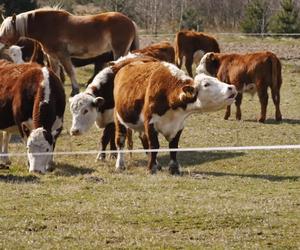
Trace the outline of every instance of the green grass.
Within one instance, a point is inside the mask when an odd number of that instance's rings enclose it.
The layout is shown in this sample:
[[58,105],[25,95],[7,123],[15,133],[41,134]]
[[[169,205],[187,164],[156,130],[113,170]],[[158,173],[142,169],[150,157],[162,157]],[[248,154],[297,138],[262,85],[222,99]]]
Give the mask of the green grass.
[[[201,152],[179,153],[179,160],[182,166],[183,175],[179,177],[170,176],[167,170],[168,154],[160,154],[159,158],[164,170],[153,176],[146,174],[147,157],[143,154],[134,154],[131,158],[127,156],[127,171],[118,174],[114,170],[114,159],[103,162],[94,162],[96,155],[56,156],[56,171],[45,175],[31,175],[27,171],[25,158],[13,158],[10,170],[0,170],[0,249],[101,249],[110,248],[169,249],[230,248],[263,249],[267,248],[284,249],[300,249],[300,150],[273,150],[275,151]],[[234,121],[234,111],[229,121],[223,121],[224,110],[214,113],[194,115],[188,119],[180,143],[180,147],[232,146],[257,145],[300,144],[300,74],[298,62],[283,62],[282,110],[284,121],[279,123],[274,121],[274,107],[270,98],[268,108],[268,121],[264,124],[257,123],[256,118],[259,113],[258,97],[245,96],[242,106],[242,121]],[[86,135],[74,138],[67,135],[71,122],[69,106],[66,107],[65,128],[57,144],[57,151],[97,150],[100,133],[95,127]],[[9,152],[25,152],[25,147],[21,144],[11,144]],[[89,77],[90,69],[79,69],[79,77],[82,82]],[[134,148],[141,148],[141,144],[134,135]],[[161,147],[166,147],[167,143],[161,138]],[[68,83],[66,89],[67,95],[71,92]]]

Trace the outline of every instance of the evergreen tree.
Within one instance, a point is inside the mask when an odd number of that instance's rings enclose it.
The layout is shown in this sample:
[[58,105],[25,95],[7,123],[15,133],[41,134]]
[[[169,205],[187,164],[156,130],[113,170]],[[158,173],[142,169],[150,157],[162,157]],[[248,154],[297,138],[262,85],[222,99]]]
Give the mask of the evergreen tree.
[[198,11],[194,9],[190,8],[186,10],[185,10],[182,16],[181,30],[182,29],[193,29],[197,31],[202,31],[203,29],[203,21],[199,15]]
[[300,23],[298,15],[299,14],[299,10],[297,9],[293,0],[282,0],[280,3],[282,9],[275,15],[272,21],[271,26],[271,31],[275,33],[295,33],[300,32]]
[[4,14],[6,16],[10,16],[15,13],[18,14],[27,11],[37,8],[37,4],[36,0],[0,0],[0,5],[4,6],[4,13],[1,14]]
[[243,32],[250,33],[265,33],[267,32],[268,22],[268,14],[269,10],[267,1],[256,0],[252,0],[246,7],[245,12],[245,17],[242,21],[241,24],[241,28]]

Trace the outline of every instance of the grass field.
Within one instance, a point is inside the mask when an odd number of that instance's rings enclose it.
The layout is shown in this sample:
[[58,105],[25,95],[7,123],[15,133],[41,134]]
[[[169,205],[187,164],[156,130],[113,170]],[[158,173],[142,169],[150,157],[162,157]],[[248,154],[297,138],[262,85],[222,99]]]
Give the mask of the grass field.
[[[168,154],[159,154],[159,160],[163,166],[163,170],[152,176],[146,174],[147,157],[143,154],[134,154],[131,158],[127,157],[127,171],[118,174],[114,170],[114,159],[103,162],[95,162],[95,155],[57,156],[55,172],[44,175],[32,175],[28,173],[25,158],[12,158],[12,165],[9,170],[0,170],[0,249],[107,249],[111,248],[126,249],[222,249],[226,248],[245,249],[300,249],[300,150],[275,150],[273,151],[201,152],[179,153],[179,160],[182,166],[183,175],[179,177],[170,176],[167,169]],[[242,121],[234,121],[234,113],[228,122],[223,120],[224,110],[214,113],[193,115],[187,121],[180,143],[180,147],[236,146],[259,145],[300,144],[300,61],[296,60],[283,61],[283,79],[281,108],[284,120],[279,123],[274,121],[274,107],[270,98],[268,108],[268,119],[265,124],[256,123],[256,118],[259,113],[259,107],[257,95],[252,99],[246,95],[242,105]],[[99,132],[95,127],[84,136],[74,138],[69,136],[68,132],[71,122],[69,106],[66,107],[65,128],[57,144],[57,151],[94,150],[98,148]],[[10,144],[10,152],[25,152],[25,146],[21,144]],[[79,77],[82,82],[90,76],[91,68],[79,70]],[[141,148],[140,143],[135,136],[134,148]],[[66,83],[66,94],[70,94],[70,86]],[[168,145],[161,137],[161,147]],[[276,48],[276,39],[271,42]],[[278,41],[281,47],[284,41]],[[260,42],[252,38],[256,44]],[[290,39],[286,45],[290,47]],[[295,43],[298,47],[298,39]],[[247,46],[251,47],[250,41]]]

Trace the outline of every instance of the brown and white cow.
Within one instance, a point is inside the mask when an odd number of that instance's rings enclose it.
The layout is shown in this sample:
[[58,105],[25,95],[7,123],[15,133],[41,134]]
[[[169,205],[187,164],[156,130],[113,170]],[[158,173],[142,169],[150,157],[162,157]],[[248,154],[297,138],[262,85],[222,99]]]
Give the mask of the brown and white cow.
[[[55,74],[47,68],[34,63],[16,64],[1,60],[0,63],[0,130],[6,132],[5,136],[9,139],[9,134],[16,133],[20,134],[27,144],[29,167],[29,172],[44,172],[51,167],[52,156],[50,153],[54,150],[56,140],[62,129],[63,123],[63,116],[65,108],[65,93],[62,84]],[[3,152],[7,154],[8,141],[6,139]],[[4,156],[5,163],[9,163],[7,156]],[[35,153],[49,153],[43,155]]]
[[[151,57],[146,57],[139,54],[130,54],[121,58],[112,65],[105,68],[97,74],[92,83],[88,85],[87,89],[83,92],[76,95],[72,98],[70,98],[70,109],[72,116],[72,125],[69,133],[74,136],[85,134],[95,123],[100,128],[104,128],[100,141],[100,151],[105,150],[109,142],[112,151],[116,149],[115,142],[115,131],[113,114],[115,105],[113,96],[114,82],[115,75],[122,67],[131,62],[136,61],[155,61],[157,60]],[[106,155],[100,152],[97,157],[98,160],[104,160]],[[129,140],[129,144],[133,143]]]
[[187,31],[180,31],[176,34],[175,41],[175,62],[178,67],[182,68],[183,58],[185,58],[185,66],[187,71],[190,76],[192,76],[192,67],[193,61],[197,65],[204,54],[208,52],[220,52],[219,44],[215,38],[207,34],[200,32],[191,31],[185,30]]
[[[266,51],[261,52],[241,54],[207,53],[202,59],[196,70],[197,73],[205,73],[217,77],[218,79],[227,83],[235,85],[239,93],[236,98],[236,119],[241,120],[241,109],[240,107],[242,102],[243,92],[248,92],[254,95],[257,91],[261,107],[261,112],[258,121],[263,123],[266,119],[266,116],[268,100],[268,89],[270,86],[273,101],[275,106],[275,118],[278,122],[282,120],[282,115],[280,109],[280,90],[282,83],[281,64],[278,58],[271,52]],[[228,119],[230,116],[230,106],[228,106],[224,119]]]
[[[135,62],[125,66],[116,74],[114,91],[115,109],[116,143],[118,151],[124,149],[124,144],[127,128],[144,133],[150,149],[159,149],[158,133],[160,133],[168,140],[170,149],[178,148],[179,139],[183,129],[186,118],[193,113],[200,112],[205,112],[218,110],[233,102],[237,93],[235,87],[224,83],[210,76],[203,74],[197,75],[194,80],[188,76],[174,65],[166,62]],[[170,158],[169,169],[171,174],[179,174],[180,172],[176,156],[176,152],[170,152]],[[148,169],[150,173],[155,173],[158,165],[156,157],[158,152],[152,152],[149,154]],[[121,170],[125,169],[124,152],[119,152],[116,164],[116,169]]]

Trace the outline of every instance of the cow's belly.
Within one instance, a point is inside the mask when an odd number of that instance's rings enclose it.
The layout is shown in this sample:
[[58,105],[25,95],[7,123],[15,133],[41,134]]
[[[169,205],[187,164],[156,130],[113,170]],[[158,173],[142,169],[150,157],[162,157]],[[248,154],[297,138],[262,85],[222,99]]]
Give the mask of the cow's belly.
[[127,128],[129,128],[135,131],[142,132],[144,131],[144,118],[142,114],[140,114],[138,121],[135,123],[125,122],[119,114],[117,112],[117,117],[119,122]]
[[184,122],[186,118],[191,114],[181,109],[176,109],[178,110],[171,110],[167,111],[164,115],[160,116],[155,114],[152,115],[152,120],[151,118],[150,124],[153,123],[156,130],[157,131],[163,135],[168,141],[170,141],[175,137],[178,132],[184,128]]
[[113,115],[114,109],[112,108],[113,109],[108,109],[104,111],[105,112],[99,114],[96,121],[96,125],[100,128],[104,128],[106,126],[110,123],[114,122],[114,118]]

